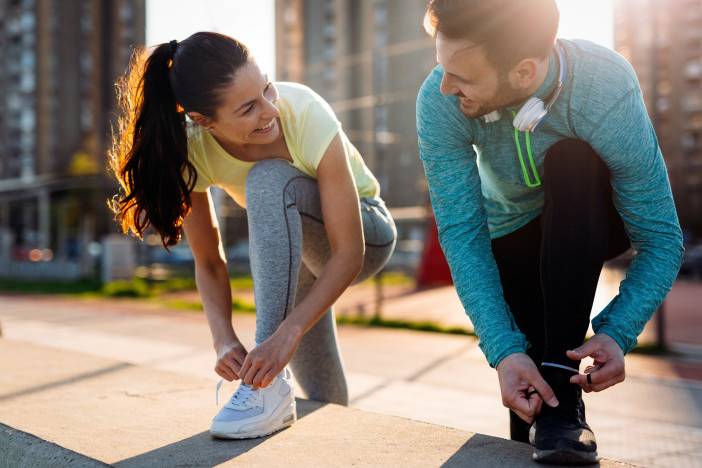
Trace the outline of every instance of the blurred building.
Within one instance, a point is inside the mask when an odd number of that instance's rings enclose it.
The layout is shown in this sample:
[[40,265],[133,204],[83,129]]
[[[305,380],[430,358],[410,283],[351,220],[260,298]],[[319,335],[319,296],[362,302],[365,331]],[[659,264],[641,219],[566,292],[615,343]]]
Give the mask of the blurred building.
[[426,201],[423,172],[418,156],[415,120],[415,103],[418,90],[426,76],[436,63],[433,41],[424,31],[421,25],[427,0],[276,0],[276,28],[277,80],[305,83],[330,102],[349,137],[362,154],[369,167],[380,180],[384,199],[392,206],[406,206],[423,205]]
[[22,260],[30,249],[48,249],[55,259],[80,260],[89,242],[115,228],[105,204],[107,197],[114,192],[114,182],[105,177],[106,156],[115,104],[115,79],[126,69],[133,46],[145,43],[145,0],[0,0],[0,93],[4,111],[0,116],[0,260]]
[[681,222],[685,228],[702,237],[702,0],[618,0],[615,4],[615,48],[633,64],[639,78],[648,110],[655,125],[670,177]]

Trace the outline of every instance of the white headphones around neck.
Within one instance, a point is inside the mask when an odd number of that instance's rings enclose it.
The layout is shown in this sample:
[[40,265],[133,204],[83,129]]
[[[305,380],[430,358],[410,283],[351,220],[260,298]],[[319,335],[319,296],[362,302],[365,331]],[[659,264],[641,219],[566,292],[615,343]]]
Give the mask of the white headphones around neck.
[[[555,47],[559,63],[559,73],[557,85],[547,98],[545,103],[541,98],[533,96],[524,103],[514,117],[513,122],[514,129],[524,132],[528,131],[532,132],[544,119],[562,91],[563,85],[567,78],[567,66],[565,57],[565,53],[560,43],[556,40]],[[499,110],[496,110],[482,117],[486,123],[492,123],[500,120],[501,114]]]

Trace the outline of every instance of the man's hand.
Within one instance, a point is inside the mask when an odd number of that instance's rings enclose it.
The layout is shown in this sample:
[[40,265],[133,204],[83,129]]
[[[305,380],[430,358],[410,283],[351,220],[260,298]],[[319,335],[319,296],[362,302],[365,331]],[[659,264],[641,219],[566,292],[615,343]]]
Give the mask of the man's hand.
[[535,416],[540,412],[543,400],[551,407],[558,407],[558,401],[553,391],[543,378],[538,369],[530,357],[524,353],[514,353],[503,359],[497,367],[503,405],[513,411],[521,418],[528,423],[533,422]]
[[585,392],[598,392],[623,381],[625,377],[625,370],[624,353],[618,344],[610,336],[603,334],[597,334],[579,347],[566,353],[569,358],[575,360],[580,360],[589,356],[594,359],[593,365],[585,369],[585,373],[576,375],[571,378],[570,382],[580,385]]

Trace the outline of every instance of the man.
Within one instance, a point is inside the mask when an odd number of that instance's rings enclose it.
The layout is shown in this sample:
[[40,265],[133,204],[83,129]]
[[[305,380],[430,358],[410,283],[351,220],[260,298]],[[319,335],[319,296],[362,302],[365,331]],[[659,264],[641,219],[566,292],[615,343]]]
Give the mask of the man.
[[[665,166],[633,69],[621,55],[587,41],[555,40],[559,16],[554,0],[431,0],[425,18],[425,28],[435,38],[438,66],[428,75],[417,97],[418,142],[442,244],[461,300],[472,321],[489,364],[497,369],[504,405],[510,409],[511,438],[535,444],[534,460],[549,463],[590,463],[597,459],[595,438],[586,421],[581,391],[601,391],[624,380],[624,354],[635,346],[636,339],[673,284],[682,258],[682,239]],[[592,321],[595,335],[583,345],[598,278],[603,262],[625,252],[631,246],[637,252],[617,297]],[[579,373],[581,359],[592,357],[594,364]]]

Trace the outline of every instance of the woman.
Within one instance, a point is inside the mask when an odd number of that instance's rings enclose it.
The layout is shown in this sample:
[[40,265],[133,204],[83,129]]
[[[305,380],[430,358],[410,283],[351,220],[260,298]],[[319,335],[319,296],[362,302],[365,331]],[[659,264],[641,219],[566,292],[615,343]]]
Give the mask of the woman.
[[[194,255],[196,282],[209,323],[217,356],[215,370],[223,379],[243,381],[235,393],[214,418],[209,432],[215,437],[246,438],[266,435],[294,423],[296,415],[289,363],[301,387],[311,399],[344,404],[348,402],[347,386],[337,343],[332,304],[350,284],[369,278],[383,267],[394,249],[397,230],[379,194],[379,184],[343,131],[330,106],[309,88],[295,83],[269,83],[244,45],[225,35],[201,31],[180,42],[158,45],[149,56],[137,52],[126,76],[119,83],[122,116],[110,163],[125,192],[113,204],[123,229],[141,237],[149,225],[161,235],[164,246],[176,245],[184,231]],[[231,325],[231,285],[208,186],[220,186],[247,211],[251,267],[257,311],[255,348],[247,352]]]

